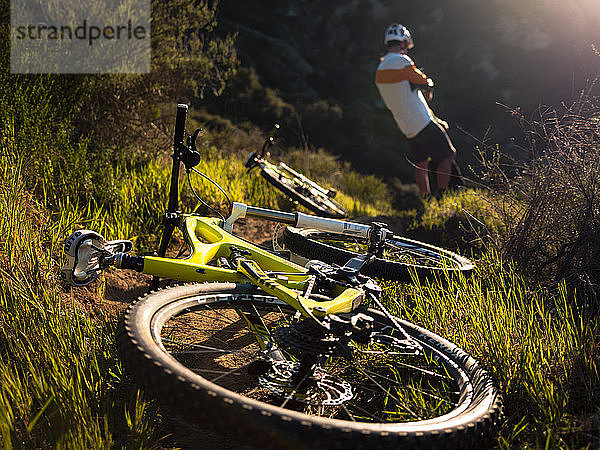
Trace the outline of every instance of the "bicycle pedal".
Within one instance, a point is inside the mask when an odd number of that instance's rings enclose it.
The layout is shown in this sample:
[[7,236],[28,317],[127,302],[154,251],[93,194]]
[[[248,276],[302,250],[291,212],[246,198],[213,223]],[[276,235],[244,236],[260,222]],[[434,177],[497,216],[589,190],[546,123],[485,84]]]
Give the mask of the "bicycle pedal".
[[67,260],[66,264],[61,271],[61,277],[68,283],[74,286],[84,286],[89,284],[96,280],[99,275],[99,260],[96,249],[101,249],[105,247],[107,242],[101,234],[90,230],[80,230],[75,232],[65,241],[64,250]]
[[133,242],[126,240],[120,240],[108,241],[100,234],[91,230],[80,230],[73,233],[65,242],[64,247],[65,255],[67,260],[61,271],[61,277],[68,283],[74,286],[85,286],[96,280],[103,269],[102,262],[107,256],[111,256],[117,253],[127,253],[131,251],[133,247]]

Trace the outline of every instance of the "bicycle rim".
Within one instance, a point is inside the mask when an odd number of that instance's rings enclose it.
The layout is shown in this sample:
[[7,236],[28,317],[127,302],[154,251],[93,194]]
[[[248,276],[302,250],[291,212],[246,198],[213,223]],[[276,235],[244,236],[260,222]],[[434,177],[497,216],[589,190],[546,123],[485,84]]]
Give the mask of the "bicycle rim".
[[[472,262],[458,254],[432,245],[398,236],[393,236],[385,240],[382,258],[378,258],[362,270],[365,275],[378,277],[395,281],[410,281],[413,273],[420,277],[429,277],[441,272],[470,274],[474,267]],[[366,240],[352,236],[334,233],[322,232],[318,230],[288,227],[284,231],[283,240],[287,249],[306,258],[319,260],[332,264],[344,265],[348,260],[367,251]]]
[[[367,313],[375,319],[377,331],[368,343],[350,345],[350,356],[329,356],[310,374],[310,381],[293,378],[309,346],[314,345],[314,336],[289,335],[288,328],[300,326],[291,309],[280,301],[246,285],[214,284],[178,287],[153,294],[130,308],[125,316],[121,346],[127,365],[155,395],[180,411],[185,417],[200,420],[228,417],[240,431],[251,430],[282,447],[305,447],[343,443],[344,449],[375,445],[395,447],[400,443],[422,447],[437,447],[444,435],[444,445],[453,440],[462,446],[481,441],[499,415],[499,399],[489,377],[472,358],[445,340],[410,323],[402,322],[408,333],[423,346],[421,354],[405,348],[386,317],[374,310]],[[283,356],[277,363],[271,362],[266,374],[263,352],[242,314],[258,315],[268,340],[277,346]]]
[[293,177],[288,176],[286,172],[272,165],[268,166],[265,165],[262,169],[261,174],[268,182],[276,187],[291,198],[315,213],[334,218],[342,218],[346,216],[346,211],[341,205],[326,195],[306,185]]

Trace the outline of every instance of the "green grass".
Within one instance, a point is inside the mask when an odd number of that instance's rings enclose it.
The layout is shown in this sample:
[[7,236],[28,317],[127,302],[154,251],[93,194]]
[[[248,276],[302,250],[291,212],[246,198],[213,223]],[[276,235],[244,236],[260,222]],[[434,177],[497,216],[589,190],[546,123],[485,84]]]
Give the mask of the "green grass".
[[[137,389],[124,382],[120,364],[116,358],[114,345],[115,323],[102,315],[91,315],[82,304],[62,289],[58,273],[61,238],[71,219],[64,217],[52,220],[24,187],[21,167],[0,156],[0,280],[0,435],[3,448],[21,447],[32,448],[54,447],[85,448],[105,448],[114,445],[134,446],[140,440],[146,440],[153,433],[138,433],[139,429],[148,429],[153,419],[151,414],[135,415]],[[125,417],[136,417],[135,421],[127,421]],[[146,404],[144,411],[151,407]]]
[[555,292],[532,288],[516,271],[512,265],[502,261],[497,254],[490,252],[482,257],[473,276],[450,278],[447,274],[434,281],[420,281],[414,277],[412,285],[389,285],[385,291],[385,298],[400,316],[419,324],[447,338],[484,363],[497,381],[504,396],[506,419],[500,431],[498,443],[501,447],[566,448],[597,447],[600,443],[600,375],[597,364],[599,355],[596,342],[600,328],[598,317],[589,317],[588,311],[574,307],[563,285]]
[[59,276],[63,239],[78,224],[93,226],[103,224],[108,210],[86,202],[89,176],[69,169],[88,165],[85,139],[78,139],[71,129],[69,116],[65,117],[58,107],[52,108],[53,98],[47,87],[53,84],[51,78],[2,80],[5,88],[0,96],[1,133],[0,138],[0,444],[4,448],[40,448],[63,447],[71,448],[146,447],[150,439],[155,443],[156,408],[139,396],[137,388],[124,380],[114,344],[116,326],[113,318],[106,317],[63,288]]
[[[110,149],[74,131],[68,107],[58,107],[50,78],[29,78],[10,83],[2,78],[4,89],[0,95],[1,142],[0,155],[0,434],[2,447],[136,448],[161,447],[163,434],[158,408],[140,394],[122,373],[114,342],[115,320],[88,305],[79,295],[102,296],[103,283],[77,293],[64,288],[58,279],[62,240],[77,227],[96,229],[109,238],[132,238],[144,252],[155,248],[155,236],[166,201],[169,159],[132,160],[124,156],[136,149]],[[489,251],[479,260],[476,274],[472,278],[386,286],[385,297],[398,314],[443,335],[482,361],[498,382],[505,398],[506,415],[497,443],[501,447],[554,447],[575,448],[600,446],[599,425],[598,319],[585,309],[576,309],[572,294],[561,288],[551,292],[528,284],[513,266]],[[214,147],[198,168],[219,182],[236,200],[267,207],[289,207],[294,206],[256,173],[247,175],[239,156],[221,156]],[[481,193],[467,191],[426,205],[422,211],[411,216],[413,230],[429,229],[432,235],[449,228],[457,216],[465,228],[475,219],[488,234],[501,231],[481,203]],[[339,194],[341,202],[355,215],[389,213],[385,201],[380,204],[372,200],[386,197],[377,184],[358,180],[353,191]],[[199,194],[219,208],[225,205],[218,190],[205,182],[194,182]],[[182,192],[184,210],[193,210],[196,201],[187,187]],[[349,186],[358,175],[348,175]]]

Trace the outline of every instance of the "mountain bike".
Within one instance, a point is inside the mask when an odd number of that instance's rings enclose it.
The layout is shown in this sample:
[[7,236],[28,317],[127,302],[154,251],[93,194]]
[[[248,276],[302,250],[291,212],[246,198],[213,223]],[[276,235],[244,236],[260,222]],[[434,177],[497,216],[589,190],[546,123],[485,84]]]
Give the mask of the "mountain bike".
[[337,266],[314,260],[303,267],[231,234],[235,223],[240,217],[256,217],[299,227],[352,228],[360,224],[233,203],[228,218],[178,213],[178,174],[181,162],[188,168],[196,159],[191,145],[184,145],[186,105],[179,105],[176,121],[172,178],[160,254],[175,227],[180,227],[190,253],[184,259],[131,255],[132,243],[124,240],[108,241],[92,230],[75,231],[65,242],[66,265],[61,274],[76,287],[89,284],[108,268],[131,270],[188,283],[148,293],[126,310],[118,337],[119,351],[128,374],[154,397],[190,423],[207,424],[272,448],[427,448],[480,446],[493,433],[502,411],[500,395],[491,378],[476,360],[447,340],[423,328],[393,315],[385,305],[381,287],[362,272],[384,251],[389,232],[377,223],[366,234],[366,251]]
[[347,212],[340,204],[333,199],[336,195],[336,191],[332,189],[325,189],[302,174],[296,171],[283,162],[273,164],[267,160],[268,149],[273,146],[275,139],[275,134],[279,127],[277,123],[266,139],[260,152],[251,152],[245,164],[249,172],[256,167],[260,168],[261,174],[267,181],[289,197],[313,212],[327,217],[342,218],[346,216]]

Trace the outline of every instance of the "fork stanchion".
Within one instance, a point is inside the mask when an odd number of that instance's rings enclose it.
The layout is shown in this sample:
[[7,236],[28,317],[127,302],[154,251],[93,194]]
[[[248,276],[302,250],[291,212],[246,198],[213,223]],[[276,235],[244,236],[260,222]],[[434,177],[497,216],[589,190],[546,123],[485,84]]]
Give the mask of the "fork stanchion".
[[296,213],[291,213],[280,211],[262,208],[257,207],[247,206],[246,213],[247,216],[259,217],[264,219],[287,224],[292,225],[296,225]]

